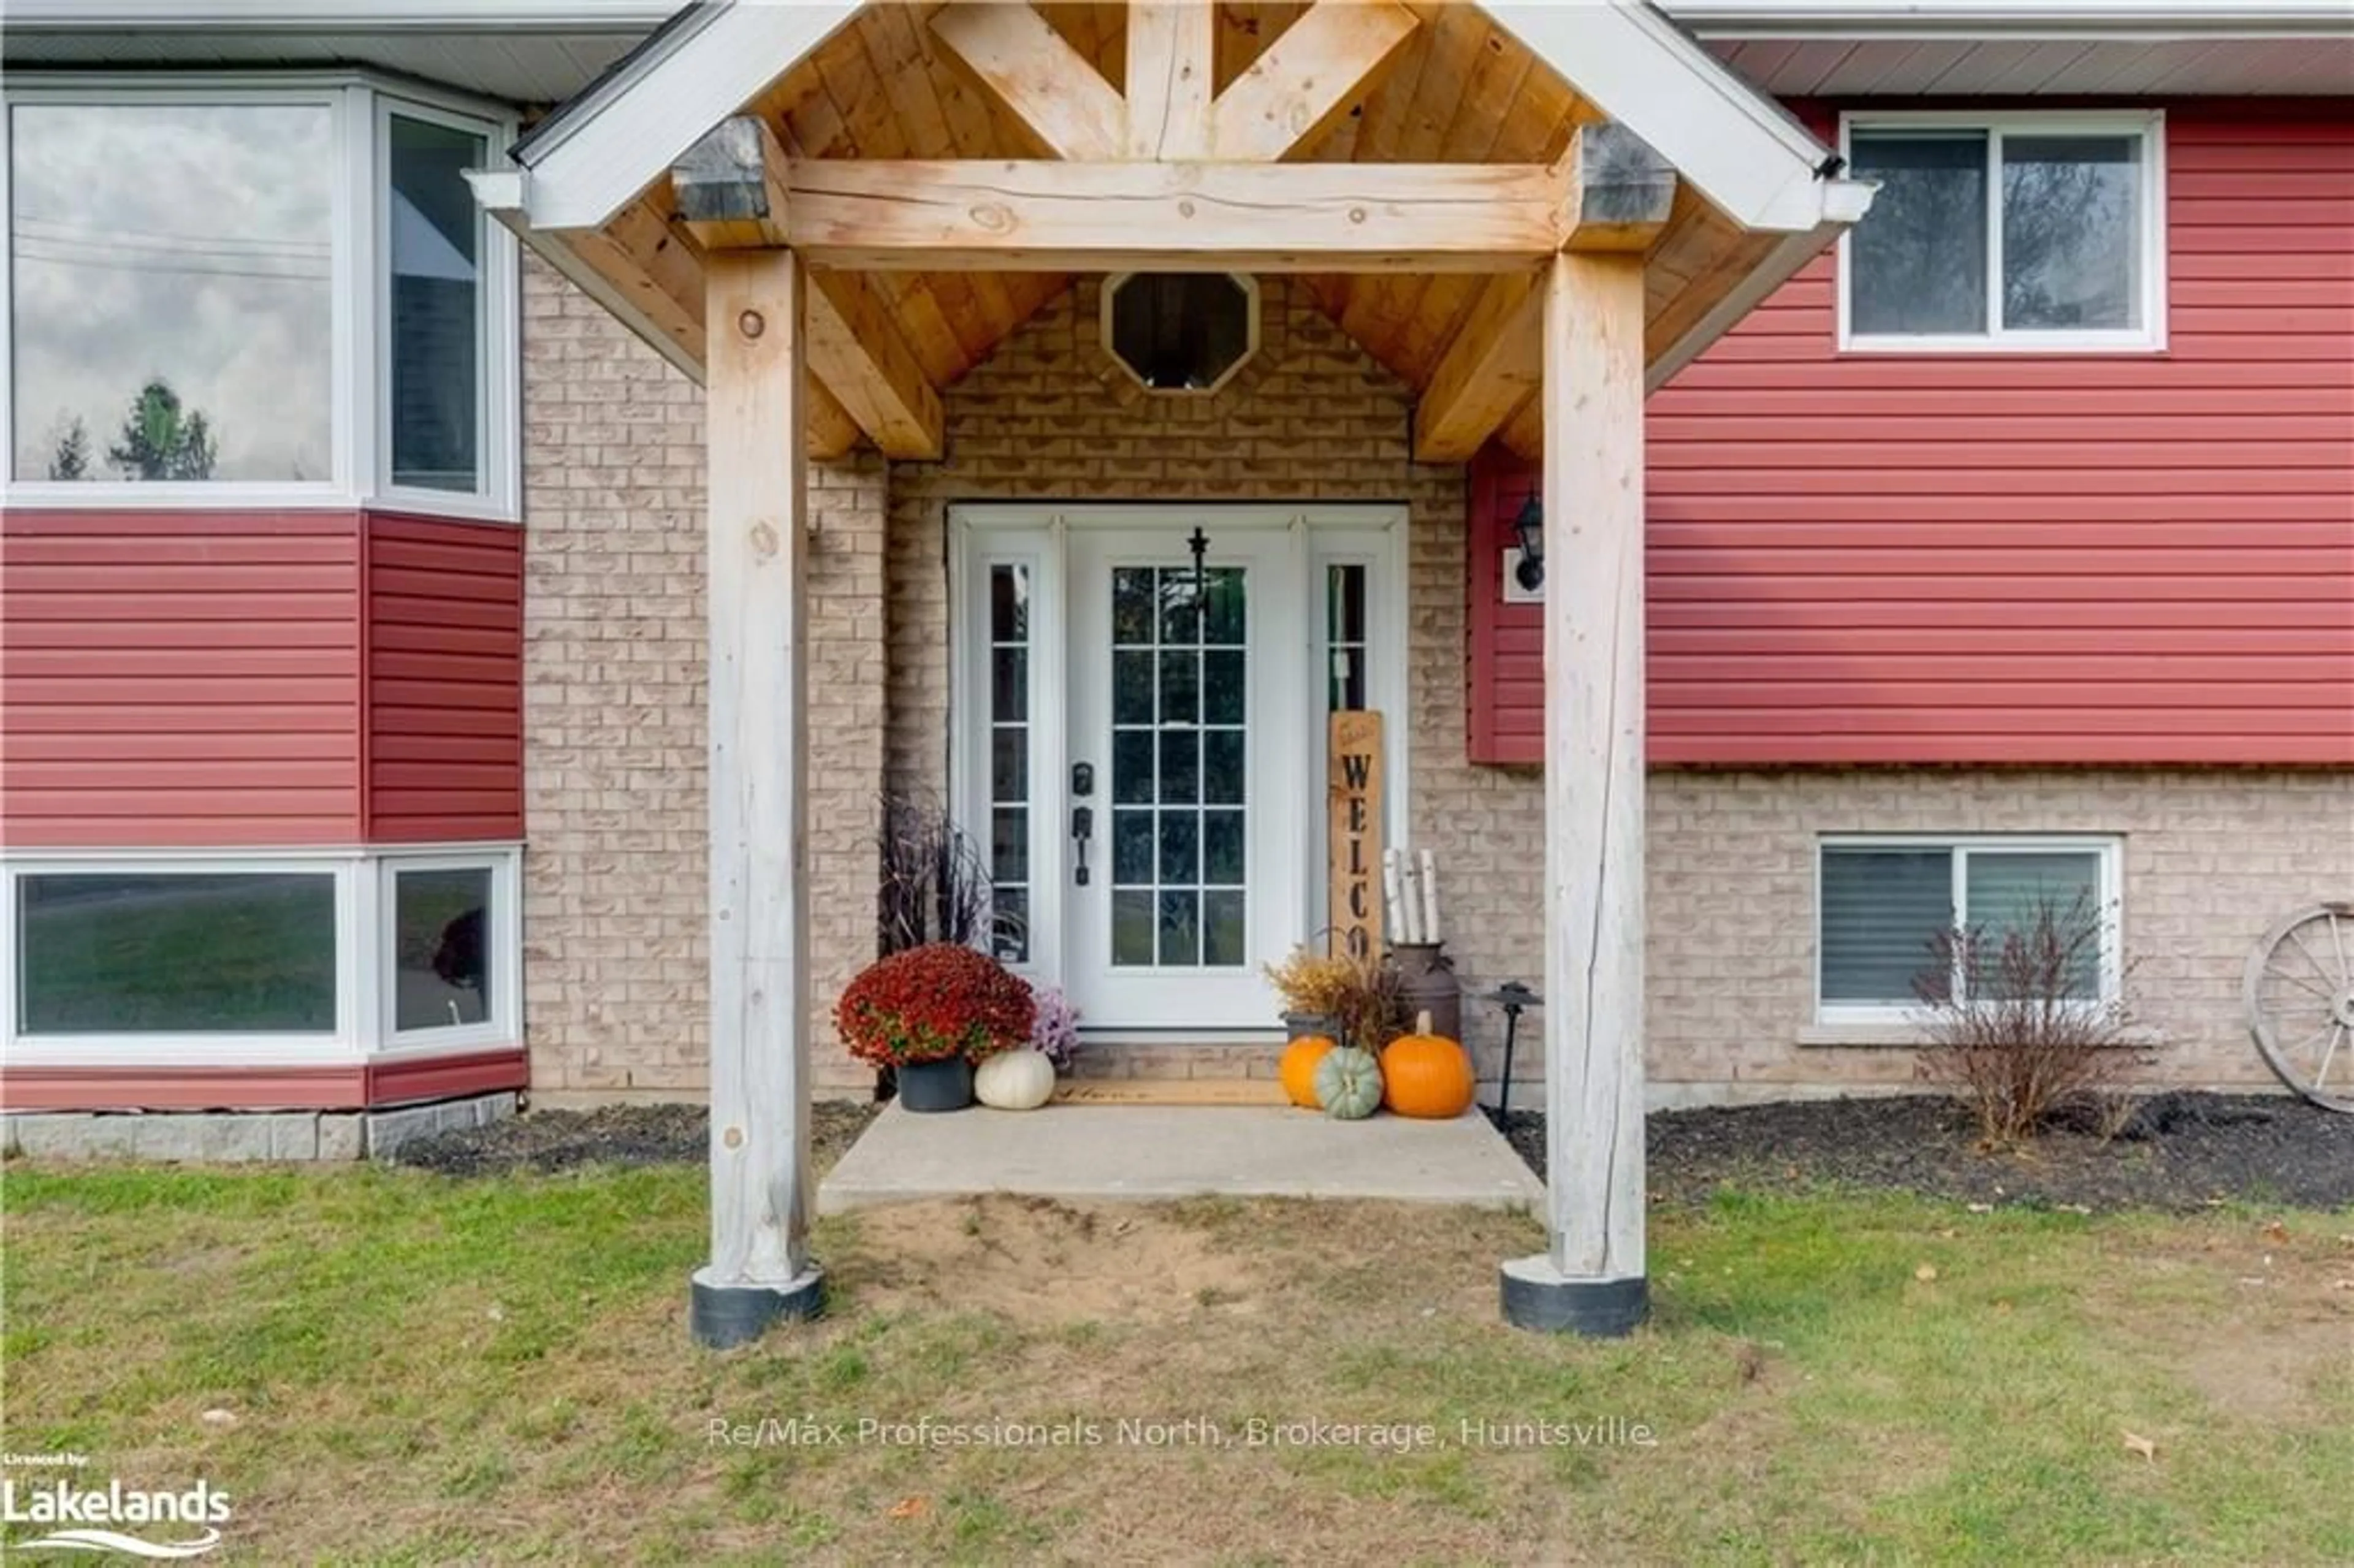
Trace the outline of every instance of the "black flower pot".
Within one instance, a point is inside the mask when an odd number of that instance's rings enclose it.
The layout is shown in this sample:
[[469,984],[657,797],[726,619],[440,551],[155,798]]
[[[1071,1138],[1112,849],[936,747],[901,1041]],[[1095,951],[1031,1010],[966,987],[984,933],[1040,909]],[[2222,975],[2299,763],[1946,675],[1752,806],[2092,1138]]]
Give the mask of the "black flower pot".
[[971,1065],[961,1055],[936,1061],[904,1065],[897,1071],[898,1097],[903,1107],[910,1112],[926,1113],[956,1111],[970,1107],[973,1103]]

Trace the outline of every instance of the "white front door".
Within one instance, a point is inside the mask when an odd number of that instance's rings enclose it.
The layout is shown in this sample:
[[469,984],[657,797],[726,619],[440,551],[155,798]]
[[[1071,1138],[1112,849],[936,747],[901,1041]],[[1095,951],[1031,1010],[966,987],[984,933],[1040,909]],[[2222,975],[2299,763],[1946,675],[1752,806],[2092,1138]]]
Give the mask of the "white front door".
[[[1212,510],[1164,514],[1158,526],[1074,529],[1067,550],[1066,856],[1064,899],[1065,989],[1086,1018],[1101,1025],[1217,1030],[1271,1026],[1278,1007],[1260,969],[1299,940],[1306,916],[1301,836],[1309,739],[1301,595],[1294,530],[1236,527]],[[1191,523],[1208,538],[1199,573],[1186,546]]]
[[[1194,1039],[1279,1029],[1280,1002],[1261,973],[1320,926],[1324,844],[1323,742],[1328,707],[1380,707],[1389,715],[1391,832],[1405,820],[1404,509],[1390,506],[1077,505],[961,506],[954,510],[958,619],[953,702],[956,812],[991,873],[999,956],[1031,980],[1062,986],[1094,1037]],[[1198,528],[1205,541],[1198,574],[1189,542]]]

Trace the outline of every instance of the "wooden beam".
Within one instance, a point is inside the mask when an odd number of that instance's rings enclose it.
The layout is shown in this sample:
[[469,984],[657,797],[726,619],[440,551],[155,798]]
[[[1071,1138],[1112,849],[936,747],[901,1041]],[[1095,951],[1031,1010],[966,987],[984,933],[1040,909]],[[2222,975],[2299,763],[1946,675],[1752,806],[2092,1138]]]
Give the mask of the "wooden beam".
[[810,294],[810,366],[882,451],[890,457],[932,461],[945,455],[944,416],[940,397],[907,343],[889,305],[871,284],[852,274],[828,272],[816,275]]
[[1545,921],[1544,1015],[1549,1254],[1505,1265],[1506,1315],[1525,1325],[1611,1334],[1629,1330],[1646,1311],[1644,1060],[1645,807],[1644,623],[1644,264],[1640,256],[1564,254],[1550,264],[1543,289],[1545,582],[1544,588]]
[[815,1315],[822,1284],[806,1249],[811,1197],[806,828],[807,670],[806,493],[803,450],[806,283],[800,258],[774,249],[715,253],[707,261],[707,543],[711,1261],[693,1277],[693,1320],[697,1339],[709,1345],[739,1342],[779,1317]]
[[782,148],[766,122],[757,115],[737,115],[723,121],[682,155],[670,173],[677,217],[705,251],[784,244],[786,199],[782,175],[787,162]]
[[1493,272],[1528,270],[1561,248],[1564,201],[1560,173],[1531,165],[1449,164],[1203,164],[795,160],[789,171],[789,238],[793,248],[819,263],[852,270],[1099,271],[1140,268],[1200,270]]
[[1136,160],[1202,160],[1211,156],[1211,114],[1214,91],[1216,6],[1193,0],[1132,0],[1127,8],[1126,115],[1125,156]]
[[1438,362],[1416,406],[1414,451],[1418,461],[1458,462],[1469,460],[1543,382],[1542,295],[1534,274],[1513,274],[1489,279],[1466,322]]
[[[888,306],[862,280],[837,272],[817,280],[810,296],[808,364],[849,418],[891,457],[937,459],[944,451],[942,410],[938,394],[904,339]],[[733,249],[781,247],[788,234],[787,155],[773,131],[759,116],[741,115],[724,121],[684,154],[670,174],[677,219],[705,260]]]
[[1648,251],[1658,239],[1672,216],[1678,187],[1676,170],[1638,136],[1614,122],[1582,124],[1574,134],[1566,158],[1569,201],[1564,248],[1583,251]]
[[989,2],[945,5],[931,20],[931,29],[955,58],[1056,155],[1070,160],[1110,160],[1124,156],[1127,141],[1127,108],[1107,80],[1028,3]]
[[1391,0],[1320,0],[1290,25],[1218,98],[1212,112],[1213,132],[1207,156],[1223,160],[1276,160],[1300,145],[1312,143],[1367,91],[1420,23],[1413,12]]

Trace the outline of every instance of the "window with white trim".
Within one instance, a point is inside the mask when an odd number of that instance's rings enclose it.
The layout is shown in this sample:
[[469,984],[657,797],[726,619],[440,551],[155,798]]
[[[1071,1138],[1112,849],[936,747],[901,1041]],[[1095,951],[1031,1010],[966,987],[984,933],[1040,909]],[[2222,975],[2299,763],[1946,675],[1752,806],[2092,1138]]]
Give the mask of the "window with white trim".
[[1850,117],[1843,130],[1852,175],[1879,185],[1871,210],[1842,241],[1840,308],[1844,344],[1857,349],[2152,349],[2164,339],[2163,116],[2062,113],[2011,117],[1919,114]]
[[2119,979],[2118,844],[2106,838],[1914,838],[1828,839],[1819,846],[1817,947],[1819,1016],[1823,1023],[1901,1022],[1919,1007],[1918,984],[1939,965],[1939,936],[1956,930],[1973,930],[1998,943],[2006,932],[2028,929],[2045,906],[2064,920],[2080,909],[2100,922],[2100,958],[2076,979],[2076,989],[2085,1001],[2114,1001]]
[[338,1024],[339,927],[337,871],[257,869],[31,871],[16,878],[18,953],[16,1031],[27,1036],[202,1034],[227,1033],[333,1036]]
[[0,1048],[16,1060],[183,1064],[350,1060],[387,1051],[520,1042],[520,933],[516,914],[517,853],[496,845],[439,851],[187,853],[13,856],[0,867]]
[[512,238],[482,219],[463,174],[494,164],[512,126],[425,90],[381,88],[361,78],[244,78],[158,84],[55,78],[11,82],[0,122],[6,182],[5,254],[10,355],[5,385],[8,498],[18,504],[347,504],[376,498],[471,517],[514,515],[517,263]]

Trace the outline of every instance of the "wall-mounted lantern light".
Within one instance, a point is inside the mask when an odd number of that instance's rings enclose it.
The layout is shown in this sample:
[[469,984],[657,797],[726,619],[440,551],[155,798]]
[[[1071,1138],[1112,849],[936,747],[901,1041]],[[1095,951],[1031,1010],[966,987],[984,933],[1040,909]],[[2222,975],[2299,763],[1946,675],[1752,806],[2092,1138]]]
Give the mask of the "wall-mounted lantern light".
[[1524,591],[1534,595],[1542,588],[1544,579],[1543,544],[1543,513],[1541,501],[1532,489],[1512,523],[1521,556],[1515,569],[1517,582]]

